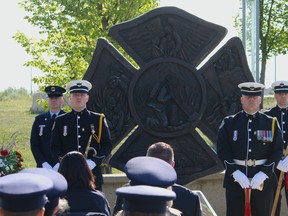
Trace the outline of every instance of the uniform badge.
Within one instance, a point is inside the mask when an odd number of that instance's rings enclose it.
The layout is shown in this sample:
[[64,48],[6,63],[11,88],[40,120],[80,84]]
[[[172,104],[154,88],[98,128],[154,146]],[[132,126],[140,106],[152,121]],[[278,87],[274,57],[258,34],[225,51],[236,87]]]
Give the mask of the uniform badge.
[[238,137],[238,132],[239,131],[235,130],[233,132],[233,141],[237,141]]
[[90,124],[92,134],[96,133],[95,132],[95,128],[94,124]]
[[42,136],[43,134],[43,132],[45,125],[39,125],[39,130],[40,128],[39,132],[39,136]]
[[63,128],[63,136],[67,136],[67,133],[68,129],[67,125],[64,125]]

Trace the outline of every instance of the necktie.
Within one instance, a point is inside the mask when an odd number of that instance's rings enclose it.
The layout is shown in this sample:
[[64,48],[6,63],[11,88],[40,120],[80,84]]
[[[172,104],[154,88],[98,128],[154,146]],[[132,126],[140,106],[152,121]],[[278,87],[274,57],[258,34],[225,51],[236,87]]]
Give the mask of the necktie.
[[54,122],[56,116],[55,112],[52,116],[52,121]]
[[55,112],[52,116],[51,121],[51,129],[53,127],[54,121],[56,117],[56,116]]

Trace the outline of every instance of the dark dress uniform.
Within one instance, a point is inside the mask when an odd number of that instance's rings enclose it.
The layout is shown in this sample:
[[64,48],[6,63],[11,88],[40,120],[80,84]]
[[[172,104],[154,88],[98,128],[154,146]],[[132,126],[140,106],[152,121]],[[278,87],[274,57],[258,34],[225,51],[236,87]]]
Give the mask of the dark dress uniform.
[[[52,127],[54,122],[51,115],[50,111],[47,112],[36,116],[34,122],[32,126],[30,140],[30,147],[35,160],[37,165],[37,167],[42,167],[43,162],[48,162],[52,167],[55,165],[52,158],[50,145],[51,133]],[[62,110],[60,110],[59,115],[66,113]]]
[[[90,111],[85,108],[83,111],[79,112],[73,110],[70,112],[62,115],[55,119],[55,122],[51,137],[51,147],[52,155],[56,163],[67,153],[71,151],[78,151],[85,155],[86,148],[89,141],[90,135],[94,134],[91,140],[90,147],[91,149],[88,154],[87,159],[90,159],[96,163],[96,167],[92,171],[96,178],[95,182],[98,190],[102,190],[103,178],[101,170],[101,165],[103,161],[110,153],[112,149],[112,146],[109,129],[104,115]],[[100,140],[95,140],[98,138]]]
[[200,216],[202,215],[200,207],[201,206],[199,197],[196,193],[189,189],[178,184],[174,184],[172,187],[173,192],[174,191],[176,195],[176,199],[172,201],[174,202],[173,203],[172,207],[181,211],[183,213],[180,215],[185,216],[192,216],[190,215],[196,216]]
[[[288,136],[288,108],[281,108],[277,106],[275,106],[270,110],[265,112],[265,114],[270,115],[268,116],[276,117],[279,123],[281,129],[281,133],[283,138],[284,144],[284,148],[285,150],[287,146]],[[281,198],[282,198],[281,194],[280,192],[279,196],[277,208],[275,214],[276,215],[280,215]],[[285,187],[285,181],[288,181],[287,176],[287,172],[284,176],[282,188]],[[286,202],[287,206],[288,204],[288,188],[285,188]],[[275,171],[278,179],[281,171],[277,169]]]
[[234,115],[226,117],[219,128],[217,142],[217,153],[220,159],[223,163],[225,167],[224,187],[226,188],[227,216],[243,216],[245,207],[245,194],[239,183],[234,181],[232,173],[239,170],[249,178],[253,178],[254,175],[260,171],[264,172],[268,177],[264,182],[263,190],[251,189],[251,210],[253,216],[270,216],[273,202],[273,189],[277,183],[277,179],[274,170],[282,155],[283,147],[283,143],[279,126],[277,120],[260,112],[257,112],[253,115],[248,115],[243,111],[241,111]]
[[69,212],[73,213],[80,212],[97,212],[102,213],[108,216],[110,216],[110,207],[108,202],[104,194],[100,191],[88,189],[81,188],[79,189],[68,189],[67,193],[65,194],[65,198],[68,202],[70,207]]

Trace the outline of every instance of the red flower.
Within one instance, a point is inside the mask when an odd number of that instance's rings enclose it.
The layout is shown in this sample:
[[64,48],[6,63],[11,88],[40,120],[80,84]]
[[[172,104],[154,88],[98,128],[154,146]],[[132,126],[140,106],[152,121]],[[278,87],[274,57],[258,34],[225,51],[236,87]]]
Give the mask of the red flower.
[[2,150],[1,152],[0,150],[0,154],[5,157],[8,156],[9,152],[8,150]]
[[23,159],[21,154],[17,151],[15,151],[15,153],[17,157],[20,162],[23,162]]

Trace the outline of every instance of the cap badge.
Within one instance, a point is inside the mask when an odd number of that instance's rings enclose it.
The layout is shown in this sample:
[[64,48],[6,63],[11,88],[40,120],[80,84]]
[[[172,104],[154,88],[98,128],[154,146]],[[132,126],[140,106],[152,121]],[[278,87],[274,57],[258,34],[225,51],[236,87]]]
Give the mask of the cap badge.
[[55,87],[51,87],[51,91],[53,92],[56,91]]

